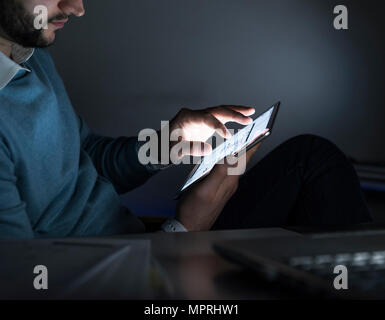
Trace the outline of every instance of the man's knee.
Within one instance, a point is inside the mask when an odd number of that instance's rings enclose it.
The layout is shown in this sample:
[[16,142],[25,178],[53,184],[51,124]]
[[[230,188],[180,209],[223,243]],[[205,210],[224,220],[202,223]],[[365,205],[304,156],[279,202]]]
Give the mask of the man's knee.
[[294,159],[301,164],[306,167],[315,165],[319,165],[321,163],[328,163],[331,161],[340,165],[349,166],[349,162],[347,157],[345,155],[334,143],[327,139],[316,135],[308,134],[302,134],[304,135],[299,135],[292,138],[287,141],[282,145],[290,154],[295,155]]
[[303,134],[291,138],[285,143],[293,145],[300,150],[306,151],[310,151],[314,152],[317,150],[322,153],[324,152],[329,153],[333,153],[344,154],[334,143],[327,139],[323,137],[311,134]]

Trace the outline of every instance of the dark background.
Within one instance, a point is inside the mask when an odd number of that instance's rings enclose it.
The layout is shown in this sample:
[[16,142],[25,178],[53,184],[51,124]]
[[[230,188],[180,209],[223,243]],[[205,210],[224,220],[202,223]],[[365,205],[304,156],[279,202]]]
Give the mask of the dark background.
[[[282,100],[282,107],[273,134],[260,149],[255,162],[282,141],[301,133],[312,133],[328,137],[350,156],[365,162],[385,162],[385,150],[383,146],[385,110],[384,105],[384,10],[381,1],[277,0],[93,0],[85,2],[86,14],[82,19],[75,18],[59,33],[55,45],[50,49],[65,83],[75,108],[96,132],[111,136],[135,135],[143,128],[159,128],[161,120],[170,120],[181,107],[200,108],[223,104],[239,104],[256,106],[258,113],[278,100]],[[190,169],[186,166],[179,166],[160,173],[144,186],[123,197],[126,205],[139,215],[171,215],[176,204],[172,199]],[[339,32],[333,28],[333,8],[340,3],[349,8],[349,30]]]

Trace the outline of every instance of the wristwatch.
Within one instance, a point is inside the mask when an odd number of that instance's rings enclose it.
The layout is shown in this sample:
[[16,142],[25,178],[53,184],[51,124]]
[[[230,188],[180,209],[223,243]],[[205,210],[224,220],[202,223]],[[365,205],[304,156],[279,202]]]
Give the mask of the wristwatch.
[[188,231],[180,222],[175,219],[168,219],[167,221],[162,224],[161,229],[165,232],[170,232],[168,233],[177,232],[188,232]]

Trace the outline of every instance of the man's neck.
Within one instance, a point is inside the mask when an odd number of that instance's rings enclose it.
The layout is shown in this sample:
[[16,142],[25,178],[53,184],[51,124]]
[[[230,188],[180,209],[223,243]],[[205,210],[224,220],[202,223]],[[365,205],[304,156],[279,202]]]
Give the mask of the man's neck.
[[10,58],[11,58],[12,46],[12,42],[0,36],[0,51]]

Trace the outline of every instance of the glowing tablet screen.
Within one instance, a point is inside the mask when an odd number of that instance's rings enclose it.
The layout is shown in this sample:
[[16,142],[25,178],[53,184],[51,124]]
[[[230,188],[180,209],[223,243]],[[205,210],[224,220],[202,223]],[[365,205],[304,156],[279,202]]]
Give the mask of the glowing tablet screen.
[[250,124],[240,130],[229,139],[224,142],[212,151],[212,153],[202,158],[199,166],[194,173],[186,182],[181,191],[185,190],[189,186],[211,171],[218,162],[226,157],[235,153],[241,150],[251,143],[263,133],[268,127],[269,122],[274,110],[274,106],[261,115]]

